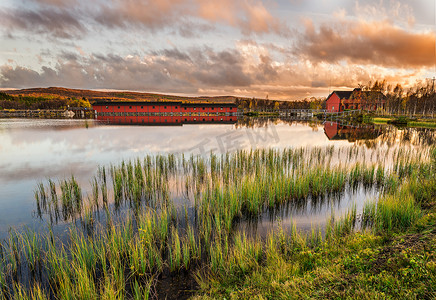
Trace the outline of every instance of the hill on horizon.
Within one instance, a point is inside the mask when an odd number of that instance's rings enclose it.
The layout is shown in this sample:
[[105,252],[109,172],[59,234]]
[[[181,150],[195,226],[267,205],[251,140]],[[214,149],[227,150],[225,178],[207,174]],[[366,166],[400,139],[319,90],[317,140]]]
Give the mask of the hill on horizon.
[[90,90],[74,89],[59,87],[50,87],[48,88],[31,88],[16,90],[3,90],[2,92],[10,95],[17,96],[22,95],[22,96],[45,97],[74,98],[80,99],[81,98],[85,98],[91,102],[98,101],[106,101],[110,100],[117,101],[178,101],[201,102],[235,103],[236,99],[248,99],[248,98],[229,96],[200,96],[196,97],[184,96],[169,95],[153,93],[148,93],[124,91],[98,91]]

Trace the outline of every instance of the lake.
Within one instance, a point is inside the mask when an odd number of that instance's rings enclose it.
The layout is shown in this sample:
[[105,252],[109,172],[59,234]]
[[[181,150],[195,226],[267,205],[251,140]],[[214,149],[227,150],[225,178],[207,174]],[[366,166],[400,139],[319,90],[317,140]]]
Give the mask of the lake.
[[[218,155],[239,150],[259,149],[318,148],[332,147],[339,152],[331,164],[337,164],[344,160],[346,149],[354,149],[361,152],[363,161],[377,160],[376,156],[388,149],[411,149],[428,145],[434,142],[434,131],[409,129],[401,130],[391,127],[362,126],[358,127],[341,125],[334,122],[319,123],[299,122],[291,120],[249,119],[240,118],[222,123],[197,123],[193,121],[188,124],[145,124],[127,121],[64,119],[57,120],[45,119],[4,119],[0,120],[0,215],[0,237],[4,239],[10,227],[19,228],[28,227],[40,230],[46,227],[48,216],[37,217],[34,193],[39,182],[46,184],[48,179],[58,182],[73,175],[83,188],[84,194],[90,194],[90,181],[97,172],[99,166],[117,165],[121,162],[158,154],[182,154],[186,157],[199,155],[207,158],[212,152]],[[320,204],[313,203],[309,198],[306,205],[295,207],[291,205],[275,213],[264,211],[262,221],[255,226],[259,232],[267,232],[280,218],[281,224],[290,226],[294,221],[300,228],[309,228],[314,225],[323,225],[330,214],[341,215],[355,205],[360,212],[366,200],[375,198],[378,194],[376,188],[366,189],[360,187],[352,190],[347,189],[336,199],[327,199]],[[243,221],[239,226],[247,228],[253,225]],[[389,154],[385,159],[388,164]]]

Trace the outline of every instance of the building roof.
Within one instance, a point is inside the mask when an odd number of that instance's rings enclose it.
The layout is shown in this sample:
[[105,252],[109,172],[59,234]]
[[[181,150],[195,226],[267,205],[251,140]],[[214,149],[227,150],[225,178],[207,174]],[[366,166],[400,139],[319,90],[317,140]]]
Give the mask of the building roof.
[[333,91],[327,98],[327,100],[330,99],[333,94],[336,94],[340,100],[345,99],[350,99],[350,98],[354,91]]
[[100,105],[105,106],[103,105],[118,106],[142,106],[161,105],[181,105],[182,103],[183,102],[169,101],[100,101],[102,102],[97,101],[94,105]]
[[334,93],[341,99],[349,99],[353,93],[353,91],[336,91],[332,92]]
[[364,95],[367,97],[375,97],[383,99],[386,97],[384,94],[378,91],[363,91],[359,88],[356,88],[352,91],[334,91],[326,98],[328,99],[334,94],[336,94],[340,100],[347,99],[351,99],[356,92]]
[[182,106],[185,107],[198,107],[202,106],[203,107],[236,107],[236,104],[232,103],[183,103]]

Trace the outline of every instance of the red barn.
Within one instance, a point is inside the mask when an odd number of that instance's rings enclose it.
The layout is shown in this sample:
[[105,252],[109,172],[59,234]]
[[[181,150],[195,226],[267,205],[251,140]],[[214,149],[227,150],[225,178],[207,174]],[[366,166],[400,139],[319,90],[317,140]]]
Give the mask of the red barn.
[[330,94],[327,98],[326,103],[326,107],[327,111],[334,112],[341,112],[345,110],[354,110],[358,109],[371,110],[376,110],[380,108],[384,108],[386,102],[386,98],[384,94],[380,92],[370,91],[363,91],[359,88],[357,88],[352,91],[335,91]]
[[353,91],[333,91],[328,97],[326,101],[326,110],[332,112],[338,112],[343,111],[343,100],[347,100],[350,99],[351,95],[352,95]]

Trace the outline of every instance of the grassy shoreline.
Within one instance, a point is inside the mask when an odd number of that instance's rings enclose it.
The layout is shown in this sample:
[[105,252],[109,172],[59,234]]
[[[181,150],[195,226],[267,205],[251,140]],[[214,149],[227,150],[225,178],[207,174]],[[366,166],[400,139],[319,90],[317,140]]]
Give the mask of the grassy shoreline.
[[[245,253],[235,250],[221,269],[198,275],[202,294],[194,299],[265,299],[299,299],[303,298],[330,299],[434,299],[436,295],[436,185],[435,177],[436,161],[435,151],[432,170],[416,182],[412,180],[402,185],[400,191],[389,193],[376,202],[367,204],[362,217],[362,222],[370,221],[371,227],[353,232],[355,217],[352,212],[339,220],[330,224],[324,238],[316,232],[306,235],[295,232],[287,234],[280,230],[269,234],[262,253]],[[255,244],[255,240],[248,243]]]
[[[47,185],[40,183],[35,191],[38,215],[49,211],[51,217],[74,221],[68,229],[68,242],[63,242],[50,231],[41,234],[12,231],[8,240],[0,245],[0,298],[30,299],[145,299],[154,294],[156,283],[164,275],[173,278],[187,274],[196,278],[198,289],[192,296],[198,298],[337,298],[341,297],[360,298],[366,294],[370,297],[415,298],[433,297],[435,290],[435,261],[433,244],[436,150],[430,158],[429,150],[414,151],[392,150],[393,163],[390,167],[368,161],[360,164],[361,152],[352,148],[337,153],[332,146],[327,148],[241,151],[220,156],[212,155],[208,158],[175,156],[146,156],[143,161],[131,161],[106,169],[102,167],[92,182],[92,192],[86,198],[74,177],[56,183],[50,179]],[[298,203],[323,196],[332,196],[345,188],[359,185],[378,186],[384,193],[377,203],[368,203],[360,217],[355,208],[339,218],[332,216],[323,233],[319,227],[306,234],[293,227],[288,231],[279,228],[262,237],[235,230],[234,225],[242,218],[256,218],[264,211],[284,203]],[[193,205],[177,207],[172,200],[169,180],[176,180],[186,195],[193,195]],[[426,236],[424,243],[413,244],[412,250],[404,254],[402,244],[411,244],[409,234]],[[118,213],[110,208],[125,205],[132,213],[120,222],[116,221]],[[342,153],[345,165],[331,166],[331,160]],[[395,260],[388,263],[387,251],[391,248],[403,250],[393,251]],[[106,215],[104,224],[96,224],[96,213]],[[377,157],[386,158],[386,153],[377,151]]]
[[[202,277],[201,289],[203,293],[195,299],[248,299],[252,298],[289,299],[313,298],[324,299],[434,299],[436,291],[436,260],[435,256],[436,248],[436,213],[432,210],[425,213],[414,226],[389,236],[379,235],[369,232],[357,232],[313,245],[307,242],[308,238],[304,238],[297,245],[285,244],[288,248],[284,251],[271,250],[267,252],[265,262],[258,264],[253,263],[250,270],[235,276],[235,272],[220,273]],[[273,237],[275,243],[284,237]]]
[[[436,128],[436,119],[413,119],[403,118],[402,122],[404,122],[404,126],[412,128]],[[371,118],[369,122],[373,124],[387,124],[391,123],[395,124],[396,120],[400,119],[396,117],[380,116],[381,117],[375,116]]]

